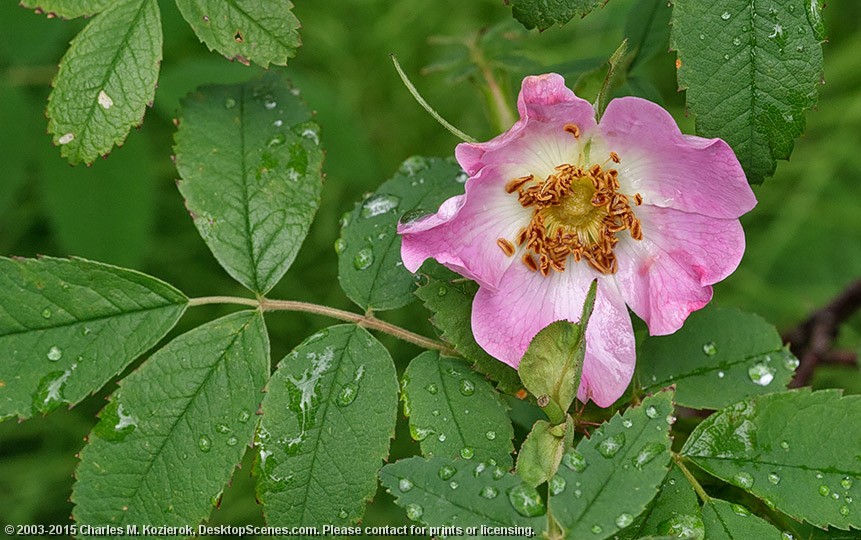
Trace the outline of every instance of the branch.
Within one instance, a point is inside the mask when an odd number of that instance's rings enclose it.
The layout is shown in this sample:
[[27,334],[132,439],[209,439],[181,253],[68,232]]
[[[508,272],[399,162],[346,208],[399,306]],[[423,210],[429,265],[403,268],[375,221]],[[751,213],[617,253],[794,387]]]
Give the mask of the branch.
[[817,364],[839,359],[840,363],[848,363],[845,354],[832,353],[831,350],[841,324],[861,308],[861,279],[849,286],[824,307],[814,312],[802,323],[796,328],[785,334],[784,339],[790,343],[790,350],[800,359],[800,365],[791,384],[792,388],[809,384]]

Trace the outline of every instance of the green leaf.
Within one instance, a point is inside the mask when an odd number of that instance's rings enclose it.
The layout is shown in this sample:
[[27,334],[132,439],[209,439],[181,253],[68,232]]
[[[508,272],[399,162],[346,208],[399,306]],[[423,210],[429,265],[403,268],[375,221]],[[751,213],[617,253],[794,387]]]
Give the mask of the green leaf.
[[757,315],[730,308],[709,307],[692,313],[681,330],[672,335],[646,338],[638,347],[639,352],[637,378],[646,392],[654,391],[672,384],[676,385],[675,403],[692,408],[718,409],[751,396],[784,389],[791,380],[799,361],[782,345],[782,339],[774,327]]
[[175,137],[176,165],[182,180],[177,184],[199,232],[219,262],[233,278],[257,294],[265,294],[279,281],[293,261],[307,233],[319,204],[322,187],[322,150],[319,145],[319,129],[310,110],[282,79],[273,74],[256,81],[239,85],[206,86],[185,98],[181,123]]
[[75,38],[60,63],[60,69],[54,81],[47,109],[49,132],[53,134],[53,143],[61,146],[61,154],[72,164],[83,162],[92,163],[97,157],[109,153],[113,146],[123,142],[131,127],[142,123],[146,105],[152,102],[162,54],[162,39],[160,15],[157,0],[118,0],[94,18]]
[[158,174],[158,157],[149,151],[147,138],[137,138],[114,152],[109,160],[100,160],[90,168],[72,167],[52,152],[47,144],[39,162],[42,168],[40,185],[46,210],[59,244],[64,251],[92,259],[129,267],[138,266],[149,248],[155,218]]
[[624,34],[628,40],[629,48],[634,54],[629,67],[630,70],[646,62],[658,54],[668,52],[669,46],[671,9],[666,0],[638,0],[629,10],[625,23]]
[[644,399],[640,406],[626,410],[622,416],[617,415],[593,432],[590,438],[581,440],[575,449],[569,449],[564,456],[557,474],[564,482],[558,482],[557,493],[550,497],[549,505],[553,515],[567,532],[568,538],[607,538],[631,524],[655,496],[666,474],[670,455],[669,421],[673,412],[672,391],[668,390]]
[[780,540],[785,538],[778,529],[764,520],[752,514],[743,506],[712,498],[703,506],[703,520],[709,540],[747,540],[751,539],[764,540]]
[[439,331],[441,338],[450,343],[459,354],[472,363],[474,369],[490,377],[501,391],[513,395],[523,388],[516,370],[489,355],[476,343],[471,328],[471,317],[472,303],[479,286],[475,282],[463,279],[456,274],[440,266],[425,263],[420,271],[427,276],[427,282],[416,290],[415,295],[423,301],[424,306],[434,313],[430,321]]
[[733,148],[751,183],[759,183],[774,173],[777,159],[789,159],[794,141],[805,129],[804,112],[816,103],[816,86],[821,80],[823,65],[821,43],[824,33],[820,16],[821,0],[760,1],[756,0],[694,0],[674,3],[672,22],[671,46],[678,52],[678,88],[686,91],[687,106],[696,116],[696,130],[698,135],[722,138]]
[[364,309],[383,310],[401,307],[411,303],[416,286],[415,277],[404,268],[401,259],[401,240],[396,231],[398,220],[403,216],[407,219],[436,211],[440,204],[452,196],[463,194],[466,175],[453,160],[413,156],[404,162],[394,177],[382,184],[378,190],[357,204],[351,213],[342,220],[341,236],[335,246],[338,256],[338,272],[340,285],[350,299]]
[[255,461],[253,473],[257,480],[257,498],[263,505],[267,523],[274,526],[338,524],[354,523],[363,516],[365,503],[375,494],[379,469],[387,455],[396,420],[398,384],[394,365],[386,349],[363,328],[353,325],[339,325],[322,330],[307,339],[282,360],[268,385],[268,392],[262,404],[263,414],[257,434],[258,457]]
[[516,469],[517,474],[528,484],[533,487],[550,480],[555,474],[558,469],[564,451],[572,445],[575,429],[572,417],[566,416],[566,422],[555,426],[544,420],[537,421],[519,450]]
[[20,0],[19,4],[23,7],[33,9],[38,13],[43,13],[53,16],[69,19],[85,16],[91,16],[104,10],[111,5],[113,0]]
[[541,32],[557,24],[561,26],[576,16],[584,17],[596,8],[604,4],[607,0],[510,0],[514,17],[528,29],[538,28]]
[[405,413],[409,418],[411,436],[420,443],[423,454],[454,459],[460,458],[499,465],[505,468],[511,468],[513,428],[507,413],[507,408],[491,385],[464,362],[457,359],[441,356],[435,351],[426,351],[412,360],[403,377],[402,392]]
[[23,419],[39,412],[48,412],[63,404],[75,404],[100,388],[138,356],[156,344],[175,324],[186,308],[187,300],[181,292],[155,278],[133,271],[79,259],[0,259],[0,346],[4,359],[0,366],[0,419],[15,416]]
[[439,457],[425,458],[411,457],[383,467],[380,475],[382,483],[395,498],[395,503],[405,509],[409,518],[432,527],[450,526],[463,528],[464,533],[467,527],[492,527],[492,531],[481,534],[464,534],[469,537],[485,536],[534,537],[546,527],[545,505],[538,493],[515,476],[502,468],[449,460]]
[[580,383],[586,347],[585,330],[594,306],[597,284],[596,279],[591,285],[586,297],[579,322],[557,321],[541,330],[532,340],[518,367],[518,373],[525,387],[538,399],[539,403],[555,424],[562,423],[567,415],[567,411],[576,396]]
[[677,466],[672,466],[660,489],[658,494],[643,513],[635,519],[633,524],[623,530],[618,534],[619,540],[638,540],[645,536],[661,535],[682,536],[692,540],[703,540],[705,531],[697,496],[688,480]]
[[269,64],[286,65],[289,59],[294,57],[301,42],[298,30],[301,24],[292,12],[293,4],[290,0],[177,0],[176,4],[183,16],[203,43],[211,50],[215,50],[231,60],[237,60],[245,64],[253,62],[266,68]]
[[261,312],[244,311],[210,322],[176,338],[156,353],[139,369],[126,378],[104,409],[81,454],[72,500],[76,504],[73,514],[78,524],[123,526],[129,524],[194,525],[207,517],[253,437],[254,418],[269,371],[269,345]]
[[822,391],[797,390],[754,397],[727,408],[709,417],[696,428],[681,452],[706,471],[756,495],[786,514],[822,528],[829,526],[844,529],[861,527],[861,511],[851,501],[861,498],[861,453],[858,448],[861,437],[861,396],[841,396],[839,391]]

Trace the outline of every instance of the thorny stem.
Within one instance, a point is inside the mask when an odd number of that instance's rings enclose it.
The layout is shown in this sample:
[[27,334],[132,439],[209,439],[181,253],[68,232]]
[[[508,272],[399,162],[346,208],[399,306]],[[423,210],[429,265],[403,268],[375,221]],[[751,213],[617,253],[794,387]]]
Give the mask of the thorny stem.
[[188,305],[192,307],[211,304],[236,304],[254,307],[266,311],[292,311],[310,313],[351,322],[368,329],[377,330],[426,349],[437,350],[449,356],[459,356],[458,353],[442,342],[430,339],[390,323],[378,319],[371,314],[363,315],[322,305],[298,301],[280,300],[272,300],[264,297],[258,300],[247,298],[227,296],[210,296],[190,299]]
[[683,463],[684,459],[681,455],[673,452],[672,457],[673,460],[685,476],[703,502],[707,504],[710,500],[709,496],[701,485]]

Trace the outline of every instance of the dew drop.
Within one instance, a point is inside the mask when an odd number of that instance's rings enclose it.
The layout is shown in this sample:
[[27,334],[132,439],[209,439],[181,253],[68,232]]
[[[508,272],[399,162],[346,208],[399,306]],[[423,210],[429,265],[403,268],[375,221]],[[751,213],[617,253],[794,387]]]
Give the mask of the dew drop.
[[704,353],[708,356],[714,356],[717,352],[717,345],[712,341],[703,344],[702,349]]
[[240,414],[238,418],[239,422],[241,423],[245,423],[249,420],[251,415],[250,415],[249,411],[245,410],[243,410]]
[[486,467],[485,463],[482,462],[477,465],[476,466],[473,471],[473,476],[477,478],[485,471]]
[[447,438],[445,434],[444,433],[440,433],[437,438],[438,441],[441,442],[445,442],[445,441]]
[[342,238],[338,238],[334,243],[334,249],[336,253],[336,254],[340,254],[347,248],[347,244],[346,240]]
[[783,363],[784,368],[790,371],[795,371],[798,367],[800,363],[799,359],[792,355],[788,354],[784,356]]
[[779,484],[781,480],[780,476],[776,473],[772,472],[772,473],[768,474],[768,478],[769,482],[775,485]]
[[492,431],[487,431],[485,434],[486,439],[489,440],[495,440],[496,436],[496,432],[491,430]]
[[463,459],[472,459],[474,456],[474,449],[470,447],[466,446],[461,449],[460,454]]
[[358,385],[354,382],[349,382],[342,387],[338,394],[336,401],[337,405],[341,407],[346,407],[354,402],[358,393]]
[[748,517],[751,514],[749,510],[743,506],[739,504],[732,504],[731,507],[733,511],[736,515]]
[[286,142],[286,136],[282,133],[276,133],[271,137],[267,143],[269,147],[280,146]]
[[823,496],[828,496],[830,492],[830,488],[826,485],[825,486],[824,484],[819,486],[818,490],[820,495]]
[[699,38],[700,40],[704,40],[705,39],[705,35],[701,33],[700,35],[699,33]]
[[566,486],[566,482],[565,478],[557,474],[552,477],[549,482],[548,487],[550,494],[555,495],[559,495],[565,490]]
[[598,452],[605,458],[613,458],[625,444],[625,437],[624,433],[619,433],[607,438],[599,443],[597,447]]
[[271,99],[267,99],[264,103],[264,108],[268,110],[271,110],[277,107],[277,102]]
[[527,517],[537,517],[545,514],[546,510],[544,503],[537,491],[532,487],[525,484],[520,484],[508,490],[508,495],[509,501],[514,509],[521,515]]
[[627,428],[631,428],[633,426],[633,422],[628,419],[623,419],[622,422],[623,427]]
[[339,517],[342,519],[347,519],[349,515],[344,509],[341,509],[339,512]]
[[236,101],[233,97],[229,97],[225,99],[224,106],[227,109],[231,109],[235,107],[236,105]]
[[283,125],[283,120],[279,119],[273,122],[273,126],[276,127],[282,127]]
[[628,513],[622,513],[617,517],[615,521],[616,525],[620,528],[624,528],[630,525],[633,521],[633,516]]
[[843,478],[840,482],[841,486],[845,489],[851,489],[853,482],[851,478],[847,476]]
[[645,411],[646,416],[652,419],[656,418],[658,416],[658,412],[656,408],[653,406],[648,406]]
[[728,20],[731,18],[731,14],[727,11],[726,11],[722,13],[721,18],[723,20]]
[[407,492],[411,490],[414,486],[413,482],[407,478],[403,478],[399,480],[398,488],[402,492]]
[[831,493],[831,498],[835,500],[839,500],[840,496],[839,493],[836,492],[836,491]]
[[506,475],[506,471],[503,468],[499,467],[495,467],[493,471],[492,476],[494,480],[498,480],[502,478]]
[[62,350],[56,346],[52,346],[49,350],[47,354],[48,360],[56,362],[62,358]]
[[498,496],[498,490],[491,486],[487,486],[482,488],[480,492],[480,497],[487,499],[493,499]]
[[584,456],[575,450],[570,448],[562,457],[562,464],[567,467],[567,468],[576,472],[582,472],[586,469],[588,465]]
[[575,498],[580,498],[582,495],[582,491],[579,489],[575,489],[574,494]]
[[781,535],[781,539],[784,540],[795,540],[795,538],[792,534],[787,531],[783,531]]
[[740,46],[741,44],[741,39],[738,37],[737,37],[733,39],[732,43],[736,46]]
[[841,506],[841,507],[839,511],[842,516],[847,516],[850,514],[850,510],[848,506],[845,505]]
[[631,458],[632,464],[638,469],[642,469],[644,466],[666,450],[666,447],[660,443],[648,443],[643,446],[637,454],[637,455]]
[[369,247],[364,247],[358,252],[354,258],[353,263],[354,267],[358,270],[364,270],[370,267],[373,263],[375,258],[372,249]]
[[602,533],[603,532],[603,528],[601,526],[596,524],[591,529],[591,531],[592,533],[597,535]]
[[406,512],[407,516],[410,520],[417,521],[422,517],[423,513],[423,508],[419,505],[415,503],[411,503],[406,506]]
[[216,429],[219,433],[226,434],[230,432],[230,429],[226,424],[220,423],[216,425]]
[[445,465],[439,469],[438,474],[439,478],[444,481],[448,480],[456,474],[457,470],[455,467],[449,465]]
[[788,450],[790,447],[789,443],[787,441],[783,441],[780,443],[780,447],[785,450]]
[[438,387],[435,383],[430,383],[425,387],[426,391],[433,395],[435,395],[438,391]]
[[198,440],[198,448],[204,452],[208,452],[211,448],[212,444],[210,438],[205,435],[201,435]]
[[658,524],[657,530],[658,534],[682,538],[701,539],[705,537],[705,527],[702,519],[697,516],[687,514],[673,513],[670,518]]
[[467,379],[462,379],[459,384],[459,390],[462,395],[466,396],[470,396],[474,394],[475,390],[475,386],[473,382]]
[[745,472],[740,472],[733,476],[733,483],[738,486],[744,489],[748,489],[752,487],[754,483],[754,479],[749,473]]
[[73,133],[69,132],[60,137],[57,142],[61,145],[65,145],[73,141],[75,137]]
[[400,203],[400,198],[394,195],[386,194],[375,194],[368,198],[363,204],[361,214],[362,218],[369,218],[384,214],[390,211],[397,209]]
[[772,367],[763,363],[756,363],[748,369],[748,374],[751,381],[755,384],[762,386],[767,386],[774,380],[775,369]]
[[459,485],[459,483],[455,481],[451,481],[449,484],[450,489],[454,490],[458,489]]
[[438,297],[444,297],[447,293],[448,289],[444,286],[440,286],[438,289],[437,294]]
[[721,379],[725,377],[725,372],[721,371],[718,371],[717,374],[718,378],[722,378]]
[[423,428],[411,425],[410,426],[410,434],[413,439],[420,442],[426,439],[429,434],[433,431],[431,428]]

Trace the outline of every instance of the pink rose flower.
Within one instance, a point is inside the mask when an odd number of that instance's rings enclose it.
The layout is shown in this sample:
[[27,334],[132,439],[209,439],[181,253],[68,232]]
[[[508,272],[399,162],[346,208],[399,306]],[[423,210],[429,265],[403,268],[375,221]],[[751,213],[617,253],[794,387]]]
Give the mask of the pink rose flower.
[[682,134],[670,114],[654,103],[632,96],[611,100],[599,124],[592,106],[567,88],[561,75],[548,74],[524,78],[518,101],[519,119],[509,131],[487,142],[458,144],[455,156],[469,176],[465,194],[447,199],[436,213],[399,227],[404,266],[414,272],[430,257],[481,285],[472,305],[472,327],[477,343],[494,357],[516,368],[535,333],[556,320],[578,321],[589,284],[598,278],[596,303],[586,331],[587,348],[578,398],[606,407],[620,397],[631,380],[635,364],[635,339],[626,305],[647,324],[651,335],[671,334],[680,328],[690,313],[705,306],[712,299],[712,285],[727,277],[738,266],[746,244],[738,218],[757,204],[736,156],[724,141]]

